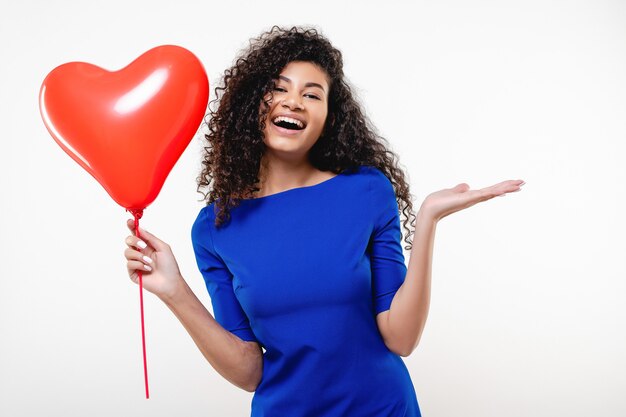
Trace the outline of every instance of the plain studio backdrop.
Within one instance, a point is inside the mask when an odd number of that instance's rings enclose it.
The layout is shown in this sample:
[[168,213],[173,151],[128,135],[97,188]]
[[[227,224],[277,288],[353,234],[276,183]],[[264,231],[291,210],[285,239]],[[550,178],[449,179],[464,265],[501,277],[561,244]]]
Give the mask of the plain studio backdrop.
[[[625,225],[626,55],[626,3],[622,1],[572,1],[310,2],[109,1],[1,2],[0,13],[0,124],[3,130],[0,169],[1,206],[0,237],[0,416],[247,416],[253,394],[235,387],[214,371],[170,310],[154,294],[144,293],[150,399],[145,400],[138,287],[128,279],[124,256],[127,212],[51,139],[38,113],[38,88],[49,71],[64,62],[83,61],[116,71],[150,48],[164,44],[182,45],[201,58],[211,82],[211,101],[220,76],[247,42],[272,26],[314,25],[344,53],[345,72],[367,114],[398,155],[408,174],[416,208],[430,192],[467,182],[473,190],[513,178],[527,181],[522,191],[484,202],[442,219],[436,231],[430,313],[419,347],[405,360],[424,416],[626,416],[626,309]],[[201,166],[202,138],[197,134],[175,166],[156,200],[146,210],[140,224],[171,245],[185,279],[211,312],[211,303],[192,251],[190,228],[203,203],[194,183]]]

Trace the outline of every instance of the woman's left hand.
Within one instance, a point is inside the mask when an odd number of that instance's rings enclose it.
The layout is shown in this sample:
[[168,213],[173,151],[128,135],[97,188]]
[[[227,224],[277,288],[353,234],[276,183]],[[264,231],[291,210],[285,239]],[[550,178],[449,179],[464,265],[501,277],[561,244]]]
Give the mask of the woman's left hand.
[[508,193],[513,192],[518,192],[525,183],[523,180],[508,180],[488,187],[477,190],[470,190],[468,184],[462,183],[450,189],[445,189],[429,194],[422,204],[420,211],[430,217],[437,221],[453,213],[470,207],[479,202],[485,201],[497,196],[504,196]]

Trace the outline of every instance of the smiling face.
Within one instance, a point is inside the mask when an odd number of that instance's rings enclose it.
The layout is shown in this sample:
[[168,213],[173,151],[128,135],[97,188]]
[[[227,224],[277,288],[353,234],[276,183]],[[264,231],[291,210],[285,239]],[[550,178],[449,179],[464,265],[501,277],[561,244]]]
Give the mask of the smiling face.
[[271,102],[269,93],[264,99],[270,106],[264,129],[264,142],[267,147],[266,151],[291,159],[303,158],[320,137],[325,124],[328,112],[328,102],[329,84],[326,72],[313,63],[301,61],[293,61],[284,67],[277,79]]

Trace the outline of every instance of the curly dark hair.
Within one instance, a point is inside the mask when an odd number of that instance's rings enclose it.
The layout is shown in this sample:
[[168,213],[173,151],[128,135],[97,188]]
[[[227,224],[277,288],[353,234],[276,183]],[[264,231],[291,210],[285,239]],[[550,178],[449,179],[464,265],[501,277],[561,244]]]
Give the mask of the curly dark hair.
[[[402,169],[398,167],[397,155],[388,149],[388,141],[376,133],[376,129],[365,115],[344,76],[342,54],[316,29],[293,26],[290,30],[274,26],[270,30],[251,40],[249,47],[240,52],[232,67],[225,71],[220,85],[215,88],[216,98],[209,103],[208,133],[204,135],[208,143],[204,148],[203,170],[197,179],[198,185],[197,191],[203,194],[208,206],[216,201],[216,228],[230,219],[230,208],[238,206],[241,199],[250,198],[258,189],[260,168],[265,147],[263,132],[269,106],[263,97],[271,97],[278,75],[287,64],[293,61],[302,61],[314,63],[325,71],[330,81],[328,101],[328,114],[322,134],[310,150],[308,156],[310,163],[319,170],[339,174],[345,170],[354,171],[358,166],[367,165],[376,167],[388,177],[393,185],[400,210],[404,216],[406,249],[411,250],[416,217],[414,213],[409,186]],[[200,190],[212,184],[212,188],[205,194]],[[406,225],[410,221],[413,231]],[[217,103],[218,109],[212,108]]]

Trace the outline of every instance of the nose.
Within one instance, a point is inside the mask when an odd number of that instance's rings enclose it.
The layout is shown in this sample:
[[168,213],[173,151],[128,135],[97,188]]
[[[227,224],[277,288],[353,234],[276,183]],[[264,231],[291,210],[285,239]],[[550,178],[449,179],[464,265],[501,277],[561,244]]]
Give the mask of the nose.
[[287,107],[291,109],[303,109],[303,106],[300,99],[300,96],[291,94],[289,97],[285,97],[283,101],[282,102],[282,106]]

